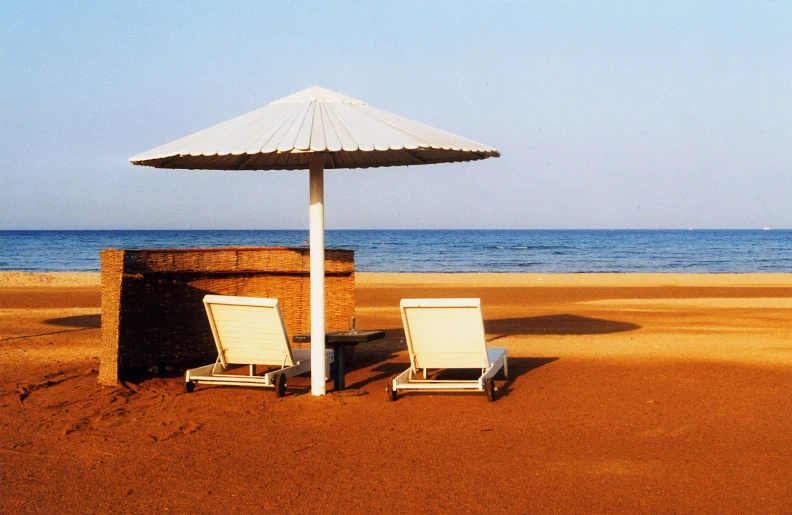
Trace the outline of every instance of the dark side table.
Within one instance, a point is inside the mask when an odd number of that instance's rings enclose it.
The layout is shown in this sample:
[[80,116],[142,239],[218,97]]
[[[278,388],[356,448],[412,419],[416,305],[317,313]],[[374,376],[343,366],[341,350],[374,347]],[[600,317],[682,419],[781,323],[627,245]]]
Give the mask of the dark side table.
[[[332,346],[334,353],[334,391],[340,391],[345,389],[345,378],[344,347],[349,346],[353,346],[363,343],[384,338],[386,333],[382,330],[375,330],[371,331],[359,331],[351,332],[347,331],[326,333],[326,346]],[[311,339],[311,334],[301,334],[293,337],[291,341],[299,343],[310,343]]]

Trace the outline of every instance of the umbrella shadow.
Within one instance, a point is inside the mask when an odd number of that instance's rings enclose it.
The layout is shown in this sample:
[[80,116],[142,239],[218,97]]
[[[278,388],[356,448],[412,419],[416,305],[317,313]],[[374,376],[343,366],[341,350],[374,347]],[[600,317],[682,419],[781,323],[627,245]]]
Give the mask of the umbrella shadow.
[[69,327],[83,329],[95,329],[101,327],[101,314],[92,314],[90,315],[81,315],[55,318],[44,320],[45,324],[63,327]]
[[642,327],[633,323],[601,319],[568,314],[559,314],[543,316],[488,320],[485,321],[485,329],[487,333],[497,335],[487,341],[493,341],[507,336],[518,335],[594,335],[609,334],[636,330]]

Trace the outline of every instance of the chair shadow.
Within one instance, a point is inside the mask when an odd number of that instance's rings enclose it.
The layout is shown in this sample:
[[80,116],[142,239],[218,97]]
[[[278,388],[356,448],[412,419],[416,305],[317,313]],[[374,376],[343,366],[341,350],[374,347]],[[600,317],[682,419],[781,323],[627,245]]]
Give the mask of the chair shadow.
[[385,329],[386,335],[384,339],[374,341],[358,345],[354,352],[354,360],[348,364],[347,371],[363,369],[371,367],[371,374],[366,377],[351,383],[347,382],[346,389],[358,389],[370,383],[382,380],[398,373],[406,367],[405,363],[396,363],[391,361],[400,353],[407,350],[403,329],[399,328]]
[[[508,357],[508,377],[505,384],[509,384],[519,377],[531,371],[558,360],[558,357]],[[481,374],[481,369],[442,369],[429,374],[432,379],[450,380],[475,380],[479,378]],[[494,377],[497,380],[503,380],[502,375],[500,373]],[[405,370],[405,365],[398,367],[400,372]]]
[[[499,396],[507,396],[511,394],[514,382],[521,376],[560,359],[556,357],[510,357],[508,361],[508,377],[503,383],[501,373],[495,376]],[[409,368],[409,363],[397,363],[387,362],[373,369],[377,374],[350,386],[357,388],[371,382],[389,379]],[[444,369],[437,371],[431,371],[429,378],[441,380],[465,380],[476,381],[480,376],[482,371],[469,369]],[[421,394],[420,392],[403,391],[401,395]],[[460,394],[470,392],[459,392]]]
[[[345,384],[347,389],[359,389],[369,384],[388,379],[404,371],[410,366],[409,361],[403,362],[396,362],[392,361],[399,353],[408,350],[404,341],[404,329],[388,329],[385,339],[358,346],[359,350],[356,350],[354,364],[348,367],[346,371],[370,368],[370,372],[367,376],[357,381]],[[509,377],[501,389],[507,392],[513,381],[522,375],[559,359],[558,357],[510,357],[508,361],[509,367]],[[439,378],[476,379],[480,373],[472,370],[443,370],[435,372]]]
[[509,377],[505,382],[498,387],[498,396],[508,396],[512,391],[512,386],[517,378],[543,366],[561,359],[557,357],[531,357],[525,358],[515,357],[508,359]]
[[[598,335],[632,331],[640,329],[639,325],[633,323],[601,319],[570,314],[559,314],[543,316],[485,320],[485,332],[489,335],[487,339],[490,343],[509,336],[528,335],[540,336],[557,335]],[[352,389],[360,388],[371,383],[384,380],[405,370],[410,364],[390,362],[393,358],[406,349],[404,332],[402,328],[387,328],[386,339],[357,346],[354,363],[350,363],[349,370],[371,367],[372,374],[368,377],[352,383],[348,383],[346,387]],[[509,361],[509,379],[500,388],[503,395],[507,395],[514,380],[523,374],[557,360],[557,357],[539,358],[511,357]],[[449,371],[455,377],[464,378],[466,371]]]

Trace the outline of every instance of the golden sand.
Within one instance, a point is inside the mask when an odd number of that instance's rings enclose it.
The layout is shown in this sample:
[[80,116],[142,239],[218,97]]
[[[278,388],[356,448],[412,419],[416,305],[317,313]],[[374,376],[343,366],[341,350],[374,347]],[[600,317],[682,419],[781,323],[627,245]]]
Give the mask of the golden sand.
[[[0,274],[0,512],[219,513],[234,509],[294,512],[639,513],[792,513],[792,405],[792,275],[562,274],[355,274],[358,328],[386,330],[386,339],[359,347],[346,380],[349,389],[317,399],[308,394],[310,378],[293,378],[285,399],[257,389],[202,386],[185,395],[180,376],[144,379],[111,389],[97,386],[100,327],[98,274]],[[477,395],[405,394],[392,404],[386,401],[385,382],[408,365],[398,304],[405,297],[481,297],[488,341],[509,349],[511,378],[498,384],[501,396],[494,404]]]

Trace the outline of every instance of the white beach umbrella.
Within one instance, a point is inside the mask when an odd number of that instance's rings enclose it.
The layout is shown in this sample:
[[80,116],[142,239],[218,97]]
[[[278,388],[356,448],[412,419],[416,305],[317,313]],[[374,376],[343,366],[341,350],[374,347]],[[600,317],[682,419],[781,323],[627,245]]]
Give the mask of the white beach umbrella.
[[[324,236],[324,194],[323,177],[325,168],[360,168],[472,161],[500,156],[499,152],[493,148],[372,107],[361,101],[318,87],[312,87],[273,102],[262,108],[129,158],[131,164],[173,169],[246,170],[310,170],[310,255],[311,335],[325,335]],[[311,339],[311,382],[313,395],[325,394],[324,370],[325,366],[324,337]]]

